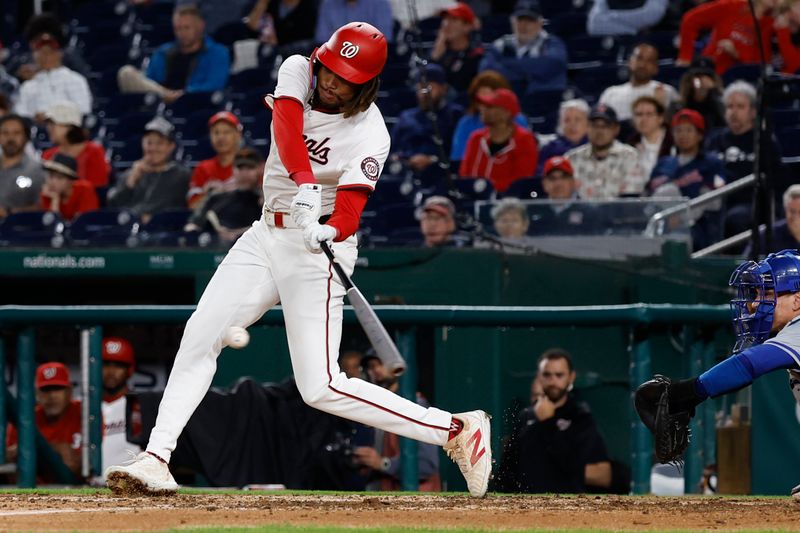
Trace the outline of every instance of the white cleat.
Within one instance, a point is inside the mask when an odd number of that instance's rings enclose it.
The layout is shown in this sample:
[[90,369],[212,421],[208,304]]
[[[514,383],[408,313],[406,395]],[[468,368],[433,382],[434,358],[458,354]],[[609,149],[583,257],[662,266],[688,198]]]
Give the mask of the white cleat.
[[490,416],[485,411],[478,410],[452,415],[463,423],[463,428],[459,434],[444,445],[444,449],[447,454],[458,466],[465,478],[471,497],[483,498],[486,494],[492,465]]
[[796,501],[800,501],[800,485],[797,485],[792,489],[791,494],[792,498]]
[[178,485],[171,474],[167,465],[155,456],[147,452],[142,452],[130,461],[122,465],[109,467],[105,472],[106,483],[114,494],[125,496],[148,495],[166,495],[174,492],[178,489]]

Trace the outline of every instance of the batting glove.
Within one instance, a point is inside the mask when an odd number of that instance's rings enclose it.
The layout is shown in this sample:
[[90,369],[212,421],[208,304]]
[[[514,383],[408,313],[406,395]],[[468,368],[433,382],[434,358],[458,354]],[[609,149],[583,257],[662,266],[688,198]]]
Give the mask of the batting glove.
[[297,226],[304,229],[312,223],[316,223],[320,217],[321,211],[321,195],[322,187],[318,184],[314,184],[304,183],[299,186],[299,189],[292,201],[290,209],[290,215]]
[[333,226],[321,224],[314,222],[305,228],[303,233],[305,246],[311,252],[317,254],[321,253],[321,243],[333,240],[337,235],[338,231]]

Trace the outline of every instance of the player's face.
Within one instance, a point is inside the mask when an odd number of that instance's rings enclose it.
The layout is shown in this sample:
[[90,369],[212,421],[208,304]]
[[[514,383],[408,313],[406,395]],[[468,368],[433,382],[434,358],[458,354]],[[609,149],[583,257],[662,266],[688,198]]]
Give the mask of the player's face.
[[126,382],[128,378],[128,374],[129,370],[128,365],[117,362],[109,361],[103,363],[102,370],[103,388],[109,391],[116,391],[122,387]]
[[601,150],[609,148],[619,132],[619,125],[600,119],[596,119],[589,122],[588,139],[592,146],[597,150]]
[[210,138],[213,149],[219,154],[230,154],[236,151],[240,148],[241,140],[241,134],[235,126],[225,121],[219,121],[212,126],[210,130]]
[[322,64],[317,75],[317,86],[316,90],[319,97],[318,100],[326,109],[338,109],[353,99],[357,91],[358,86],[342,78],[328,69]]
[[142,140],[143,158],[148,165],[158,166],[163,165],[170,157],[175,147],[174,143],[165,137],[155,132],[145,134]]
[[703,134],[692,125],[690,123],[683,121],[675,125],[672,129],[673,138],[676,146],[681,153],[692,153],[698,150],[703,140]]
[[562,134],[573,143],[581,141],[586,135],[589,127],[588,114],[584,111],[573,108],[567,108],[562,114],[560,127],[561,125]]
[[566,200],[572,198],[577,187],[574,177],[560,170],[554,170],[543,177],[542,182],[543,189],[549,198],[555,200]]
[[752,107],[748,96],[742,93],[737,92],[729,95],[725,104],[725,118],[729,127],[734,134],[739,134],[744,133],[752,129],[755,118],[755,111]]
[[645,83],[651,80],[658,72],[658,54],[655,48],[645,45],[640,45],[635,48],[629,60],[629,67],[632,79],[640,83]]
[[516,210],[507,210],[500,214],[495,222],[495,229],[500,237],[510,239],[518,239],[526,235],[528,227],[528,219]]
[[425,239],[426,246],[436,246],[443,245],[455,229],[455,224],[453,218],[431,210],[423,212],[420,222],[421,231]]
[[71,399],[71,388],[59,386],[47,386],[36,390],[36,399],[37,403],[42,409],[45,415],[49,419],[56,419],[62,416],[69,406]]
[[21,154],[27,141],[23,125],[17,120],[8,120],[0,126],[0,148],[2,148],[2,152],[5,157],[15,157]]
[[568,390],[575,378],[575,373],[570,371],[566,360],[562,358],[550,360],[546,359],[539,364],[538,380],[541,381],[545,395],[553,402],[557,402],[563,398],[568,392]]
[[656,107],[651,102],[640,102],[633,110],[633,123],[636,131],[645,136],[652,134],[660,129],[663,124],[663,116],[658,114]]

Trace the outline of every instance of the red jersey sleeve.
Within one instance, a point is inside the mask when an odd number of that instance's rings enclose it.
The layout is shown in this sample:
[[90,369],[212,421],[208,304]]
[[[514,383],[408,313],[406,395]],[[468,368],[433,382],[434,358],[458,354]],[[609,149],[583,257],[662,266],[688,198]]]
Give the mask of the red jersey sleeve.
[[303,116],[303,108],[300,102],[292,98],[276,98],[273,105],[273,126],[275,139],[280,139],[277,145],[279,155],[291,178],[299,185],[306,183],[315,183],[316,180],[312,172],[307,149],[302,134],[304,121]]
[[335,204],[333,213],[327,224],[337,229],[338,233],[335,242],[343,241],[352,235],[358,230],[361,214],[366,204],[371,192],[368,188],[364,187],[337,188]]
[[793,44],[791,30],[787,27],[776,29],[778,47],[784,62],[783,72],[791,74],[795,73],[800,67],[800,49]]

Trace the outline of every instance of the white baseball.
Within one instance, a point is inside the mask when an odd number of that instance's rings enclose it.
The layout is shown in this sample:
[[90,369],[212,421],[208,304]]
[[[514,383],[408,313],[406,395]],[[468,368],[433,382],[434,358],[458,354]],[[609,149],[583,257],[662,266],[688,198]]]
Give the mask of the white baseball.
[[228,330],[225,340],[226,344],[232,348],[239,349],[248,345],[250,338],[250,336],[246,329],[238,326],[231,326]]

